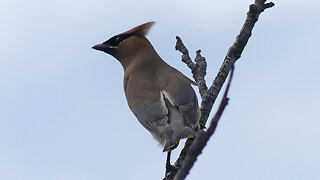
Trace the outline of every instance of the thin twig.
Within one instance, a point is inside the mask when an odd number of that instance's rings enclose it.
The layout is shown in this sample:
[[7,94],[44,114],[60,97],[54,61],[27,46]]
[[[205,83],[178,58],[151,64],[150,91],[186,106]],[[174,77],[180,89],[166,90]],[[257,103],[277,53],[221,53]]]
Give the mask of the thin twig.
[[232,46],[229,49],[222,65],[217,75],[212,84],[208,90],[207,97],[202,98],[201,109],[202,115],[200,121],[201,124],[206,124],[209,115],[213,105],[223,85],[226,78],[234,63],[240,58],[243,51],[248,41],[251,36],[252,31],[255,24],[258,20],[259,16],[266,8],[271,8],[274,4],[271,2],[265,4],[266,0],[256,0],[254,4],[250,5],[245,22],[240,32]]
[[[248,41],[251,36],[252,30],[260,15],[265,9],[273,7],[275,3],[266,3],[265,4],[266,0],[255,0],[254,4],[250,5],[246,20],[237,37],[235,41],[228,51],[228,52],[220,69],[211,86],[207,89],[204,78],[205,73],[199,76],[202,77],[203,75],[203,80],[197,78],[199,75],[200,68],[192,62],[187,49],[183,44],[181,38],[177,37],[176,49],[182,53],[182,61],[185,62],[192,71],[193,76],[199,88],[202,100],[201,107],[201,117],[200,121],[201,129],[204,128],[209,116],[209,114],[216,99],[227,77],[235,62],[240,58],[243,51]],[[189,138],[186,142],[184,147],[174,165],[177,167],[177,173],[180,173],[181,166],[185,164],[185,160],[188,154],[192,154],[192,152],[188,153],[190,149],[189,149],[195,141],[194,138]],[[166,180],[172,180],[176,174],[172,173],[171,175],[164,178]],[[203,130],[200,130],[199,134],[202,134]],[[207,132],[212,131],[208,129]],[[199,154],[202,152],[200,150]],[[214,133],[215,127],[213,131]]]
[[192,73],[197,85],[198,85],[199,92],[201,96],[202,97],[207,90],[208,89],[204,78],[206,74],[207,63],[206,62],[205,58],[201,56],[200,52],[202,51],[198,50],[196,53],[195,63],[192,61],[189,55],[189,53],[187,49],[179,36],[176,36],[176,40],[177,40],[176,44],[175,49],[181,52],[182,54],[182,56],[181,57],[183,62],[191,69]]
[[182,166],[181,167],[178,171],[174,178],[174,180],[183,180],[188,174],[193,165],[197,159],[197,158],[202,152],[202,151],[211,137],[215,131],[218,123],[226,106],[228,103],[229,99],[228,96],[227,98],[231,83],[233,76],[234,68],[233,66],[230,74],[229,79],[229,80],[222,99],[218,109],[215,115],[212,119],[209,127],[207,131],[201,130],[197,133],[194,141],[190,147],[187,153],[187,155]]

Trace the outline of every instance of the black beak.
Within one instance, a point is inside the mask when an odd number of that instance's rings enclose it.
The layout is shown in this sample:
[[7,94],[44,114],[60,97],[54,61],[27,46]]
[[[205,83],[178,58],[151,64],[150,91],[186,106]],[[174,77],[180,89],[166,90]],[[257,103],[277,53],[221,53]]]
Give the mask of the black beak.
[[101,43],[103,44],[98,44],[92,47],[93,49],[101,51],[105,51],[104,52],[114,48],[116,47],[106,44]]

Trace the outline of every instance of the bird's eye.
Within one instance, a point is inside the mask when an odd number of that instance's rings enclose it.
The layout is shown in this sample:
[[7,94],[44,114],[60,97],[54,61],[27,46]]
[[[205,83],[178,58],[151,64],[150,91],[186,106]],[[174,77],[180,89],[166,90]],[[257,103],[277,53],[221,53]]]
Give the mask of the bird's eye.
[[117,43],[119,43],[123,40],[122,39],[121,37],[117,37],[116,40]]

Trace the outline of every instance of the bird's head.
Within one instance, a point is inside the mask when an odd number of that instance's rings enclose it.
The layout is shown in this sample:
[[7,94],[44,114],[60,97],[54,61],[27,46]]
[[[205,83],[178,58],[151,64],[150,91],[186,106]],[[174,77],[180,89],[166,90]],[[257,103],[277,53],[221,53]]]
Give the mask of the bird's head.
[[112,37],[106,41],[100,44],[98,44],[92,47],[93,49],[105,52],[113,56],[121,62],[133,56],[139,52],[139,49],[144,49],[142,48],[152,44],[147,40],[145,36],[146,36],[151,27],[155,22],[147,22],[131,29],[125,32],[119,34]]

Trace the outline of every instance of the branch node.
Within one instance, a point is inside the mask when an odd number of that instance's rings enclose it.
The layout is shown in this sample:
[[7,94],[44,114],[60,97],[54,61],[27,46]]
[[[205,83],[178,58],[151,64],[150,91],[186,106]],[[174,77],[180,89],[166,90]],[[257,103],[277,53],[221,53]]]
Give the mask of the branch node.
[[267,3],[265,5],[265,9],[273,7],[275,4],[272,2]]
[[[201,152],[209,138],[214,132],[224,109],[227,104],[229,99],[227,95],[230,86],[234,68],[234,64],[240,57],[251,35],[254,26],[258,19],[260,14],[266,9],[274,6],[273,2],[266,3],[266,0],[255,0],[254,4],[250,5],[249,8],[246,19],[233,45],[229,49],[222,65],[217,75],[209,88],[206,85],[204,78],[206,71],[206,62],[205,58],[201,56],[201,50],[196,51],[195,63],[192,62],[187,49],[182,42],[181,38],[178,35],[176,38],[177,40],[175,48],[182,53],[182,61],[185,62],[192,71],[193,76],[198,86],[202,100],[200,110],[201,108],[201,117],[200,122],[202,126],[198,132],[195,139],[191,138],[187,139],[186,143],[174,165],[177,167],[177,172],[164,179],[169,180],[183,180],[189,172],[197,158],[197,157]],[[207,133],[202,133],[209,116],[210,112],[223,85],[230,71],[231,71],[230,78],[222,100],[220,104],[217,112],[211,121],[209,128],[205,132]]]

